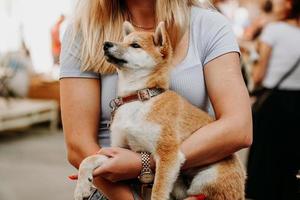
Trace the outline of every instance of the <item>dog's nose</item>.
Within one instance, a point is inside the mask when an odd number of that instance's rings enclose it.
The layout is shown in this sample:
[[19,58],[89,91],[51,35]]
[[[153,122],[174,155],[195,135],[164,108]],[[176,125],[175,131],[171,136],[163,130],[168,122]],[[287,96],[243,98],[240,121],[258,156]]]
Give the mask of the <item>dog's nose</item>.
[[105,42],[103,46],[104,51],[106,51],[110,48],[114,46],[112,42]]

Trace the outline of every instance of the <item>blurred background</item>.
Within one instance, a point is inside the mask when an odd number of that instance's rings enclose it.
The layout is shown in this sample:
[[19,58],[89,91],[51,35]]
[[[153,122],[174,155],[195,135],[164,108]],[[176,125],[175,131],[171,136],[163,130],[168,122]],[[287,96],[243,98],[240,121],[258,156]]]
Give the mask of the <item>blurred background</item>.
[[[62,199],[72,199],[74,183],[66,177],[76,172],[67,161],[60,118],[59,97],[59,84],[58,80],[59,66],[60,42],[76,0],[0,0],[0,134],[0,200],[41,199],[45,200]],[[253,90],[254,86],[251,73],[260,56],[257,50],[257,41],[262,30],[268,23],[276,20],[276,16],[272,12],[270,1],[264,0],[216,0],[211,3],[229,19],[240,44],[242,55],[242,71],[249,91]],[[246,167],[247,161],[247,149],[239,152]]]
[[74,5],[74,0],[0,0],[0,127],[0,200],[43,199],[72,199],[74,183],[66,177],[76,172],[67,161],[59,115],[59,87],[58,78],[59,68],[58,59],[60,52],[60,41],[69,15]]

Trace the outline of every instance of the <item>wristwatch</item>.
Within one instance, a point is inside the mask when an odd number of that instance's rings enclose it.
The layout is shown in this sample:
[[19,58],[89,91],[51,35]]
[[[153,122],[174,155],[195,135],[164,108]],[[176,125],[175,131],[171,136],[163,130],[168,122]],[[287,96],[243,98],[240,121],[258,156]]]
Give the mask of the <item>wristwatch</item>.
[[148,184],[153,183],[154,179],[154,175],[150,167],[150,153],[146,152],[141,152],[140,155],[141,153],[142,168],[141,173],[138,178],[142,184]]

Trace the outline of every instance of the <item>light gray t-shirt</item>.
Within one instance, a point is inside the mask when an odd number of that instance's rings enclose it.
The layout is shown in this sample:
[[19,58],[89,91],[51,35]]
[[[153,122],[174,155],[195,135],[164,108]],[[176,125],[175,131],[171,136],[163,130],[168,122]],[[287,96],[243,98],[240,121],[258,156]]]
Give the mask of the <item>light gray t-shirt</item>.
[[[205,84],[204,75],[204,66],[213,59],[230,52],[239,52],[239,48],[229,22],[220,14],[218,12],[197,7],[193,7],[191,11],[190,32],[188,50],[187,54],[183,61],[173,68],[171,72],[171,88],[196,106],[205,110],[209,111],[210,106]],[[101,121],[104,122],[110,119],[110,113],[109,102],[116,97],[117,91],[117,75],[101,75],[91,72],[84,72],[80,71],[81,62],[80,58],[81,40],[80,34],[76,37],[75,42],[71,44],[71,28],[69,28],[65,34],[64,39],[62,43],[61,64],[60,78],[75,77],[101,79]],[[106,128],[99,131],[99,138],[101,146],[105,146],[109,145],[109,132]]]
[[[272,47],[272,51],[268,66],[266,75],[263,81],[263,86],[269,88],[273,88],[288,70],[292,68],[300,57],[300,28],[289,24],[284,22],[277,22],[270,24],[264,29],[262,34],[260,40],[265,43]],[[300,65],[291,76],[286,79],[281,85],[280,89],[295,90],[300,90]]]

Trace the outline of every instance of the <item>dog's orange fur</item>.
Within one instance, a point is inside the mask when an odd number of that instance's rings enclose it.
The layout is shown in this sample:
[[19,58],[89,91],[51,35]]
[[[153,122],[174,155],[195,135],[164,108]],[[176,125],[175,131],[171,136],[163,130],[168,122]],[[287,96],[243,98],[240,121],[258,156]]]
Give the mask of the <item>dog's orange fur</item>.
[[[159,165],[156,169],[156,177],[158,177],[154,186],[152,194],[155,195],[152,199],[160,199],[165,176],[173,162],[176,160],[177,152],[180,151],[180,144],[189,136],[202,127],[213,121],[213,120],[208,114],[196,107],[174,92],[168,91],[157,97],[147,117],[149,121],[158,124],[163,128],[157,145],[157,149],[156,153],[159,158]],[[216,182],[206,186],[201,193],[206,195],[208,200],[220,200],[229,199],[225,197],[227,196],[235,200],[240,200],[244,199],[244,181],[245,177],[244,172],[238,159],[235,155],[233,155],[226,158],[218,163],[218,169],[220,176]],[[132,42],[132,38],[139,38],[140,43],[145,51],[146,51],[159,63],[150,75],[147,85],[148,88],[157,87],[165,88],[169,86],[168,79],[170,67],[170,62],[172,55],[172,48],[169,41],[168,36],[164,28],[162,28],[162,35],[165,45],[160,49],[160,53],[164,55],[164,62],[161,62],[161,57],[158,57],[155,48],[154,50],[152,39],[149,33],[135,33],[131,35],[129,41]]]
[[[213,120],[208,114],[192,105],[184,99],[174,92],[168,91],[158,97],[153,106],[149,114],[147,119],[162,126],[162,131],[157,148],[157,153],[161,159],[162,164],[157,170],[156,174],[159,178],[156,187],[159,188],[161,187],[160,183],[165,176],[161,175],[167,171],[169,166],[177,155],[175,153],[180,149],[180,143],[197,130],[213,121]],[[218,167],[219,173],[221,175],[216,182],[206,186],[202,193],[206,195],[208,200],[225,200],[224,193],[236,200],[244,199],[244,173],[240,163],[236,156],[232,155],[219,162]]]
[[157,154],[160,159],[159,163],[160,167],[157,167],[156,176],[159,177],[156,181],[153,190],[153,194],[156,194],[158,200],[161,195],[159,192],[162,187],[161,183],[164,183],[164,179],[165,175],[169,169],[169,166],[172,166],[177,157],[177,153],[179,150],[181,142],[194,132],[211,121],[212,121],[210,117],[206,114],[193,106],[174,92],[168,91],[158,97],[151,109],[151,111],[147,118],[150,121],[161,125],[162,130],[157,147]]
[[[124,40],[120,45],[125,49],[129,47],[133,42],[136,42],[159,64],[155,66],[155,68],[152,73],[148,77],[147,88],[159,87],[165,89],[169,89],[169,76],[170,64],[172,57],[173,52],[169,37],[168,36],[164,27],[161,29],[163,38],[155,38],[152,33],[146,32],[135,32],[124,39]],[[164,45],[160,48],[158,53],[157,47],[153,44],[157,42],[161,42],[165,41]]]
[[[156,177],[152,195],[152,200],[160,200],[165,194],[165,183],[166,175],[171,167],[178,159],[178,153],[180,150],[180,144],[189,136],[202,127],[214,121],[208,114],[191,104],[186,100],[174,92],[168,91],[156,97],[154,102],[147,116],[148,121],[160,125],[161,129],[161,133],[157,145],[155,154],[157,158]],[[154,59],[157,64],[148,76],[148,81],[144,88],[160,87],[159,88],[169,89],[169,71],[171,70],[172,48],[168,35],[164,26],[160,26],[154,35],[146,32],[134,32],[128,35],[121,44],[126,49],[131,43],[136,42]],[[219,200],[223,200],[231,198],[237,200],[244,199],[244,172],[236,156],[230,156],[219,162],[217,167],[219,175],[217,181],[206,186],[201,193],[206,195],[208,199]],[[157,46],[158,42],[162,45],[158,48]]]

